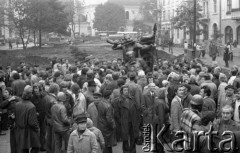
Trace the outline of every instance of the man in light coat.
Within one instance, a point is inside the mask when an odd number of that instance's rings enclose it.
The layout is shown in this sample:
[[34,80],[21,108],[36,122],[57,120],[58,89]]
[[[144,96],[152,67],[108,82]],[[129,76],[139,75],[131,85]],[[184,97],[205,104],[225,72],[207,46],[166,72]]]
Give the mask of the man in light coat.
[[91,131],[87,129],[87,118],[86,114],[81,114],[77,116],[76,115],[75,121],[77,124],[77,129],[72,132],[70,136],[68,144],[67,153],[97,153],[98,147],[98,146],[95,134],[91,132]]

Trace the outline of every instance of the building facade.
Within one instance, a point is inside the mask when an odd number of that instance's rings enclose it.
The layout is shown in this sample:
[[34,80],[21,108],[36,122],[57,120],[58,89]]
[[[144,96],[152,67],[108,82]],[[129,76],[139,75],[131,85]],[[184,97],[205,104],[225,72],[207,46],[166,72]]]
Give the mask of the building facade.
[[235,39],[238,43],[239,46],[240,44],[240,7],[240,1],[238,0],[222,0],[222,26],[221,30],[224,35],[224,36],[223,40],[225,44],[229,42],[235,41]]
[[[83,25],[80,29],[81,33],[87,34],[91,36],[95,36],[95,34],[97,31],[98,30],[93,27],[93,23],[95,16],[94,17],[95,11],[96,6],[103,3],[107,1],[106,0],[102,1],[99,1],[99,3],[89,3],[90,1],[87,3],[85,3],[84,7],[81,13],[85,16],[86,20],[85,27],[88,22],[87,28],[83,28]],[[118,5],[122,5],[123,6],[125,10],[125,14],[127,22],[126,21],[126,26],[124,27],[125,31],[133,31],[133,26],[134,20],[138,20],[142,18],[141,17],[139,10],[139,6],[140,7],[139,3],[128,3],[127,0],[125,4],[123,1]],[[76,30],[77,32],[77,29]]]

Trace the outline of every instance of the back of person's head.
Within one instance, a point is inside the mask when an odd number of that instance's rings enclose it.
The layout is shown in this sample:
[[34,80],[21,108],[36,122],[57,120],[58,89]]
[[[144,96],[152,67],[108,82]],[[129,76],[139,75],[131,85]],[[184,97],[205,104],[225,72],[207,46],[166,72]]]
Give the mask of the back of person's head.
[[84,67],[81,72],[82,75],[86,75],[89,69],[90,68]]
[[129,78],[132,82],[133,81],[136,79],[136,73],[134,72],[130,72],[129,74]]
[[50,85],[49,89],[49,93],[56,94],[58,93],[60,88],[58,84],[54,83]]
[[189,81],[190,84],[196,84],[196,76],[192,75],[191,74]]
[[103,91],[103,97],[106,99],[108,99],[112,93],[112,90],[107,89]]
[[220,82],[227,82],[227,76],[225,74],[221,73],[220,72],[219,77]]
[[207,67],[208,70],[207,71],[208,73],[212,73],[213,68],[210,66]]
[[238,72],[238,69],[233,69],[232,68],[231,73],[232,76],[236,76]]
[[59,92],[57,95],[57,100],[60,102],[65,102],[67,98],[64,92]]
[[32,69],[32,73],[33,75],[37,74],[37,69],[33,68],[35,69]]
[[211,78],[210,74],[204,74],[204,76],[203,76],[205,80],[211,80]]
[[125,83],[126,82],[122,79],[120,77],[117,81],[118,87],[122,87]]
[[213,76],[215,79],[219,80],[219,73],[214,73]]
[[79,76],[79,75],[75,73],[74,75],[73,73],[72,80],[76,82],[78,80]]
[[80,91],[80,88],[78,84],[76,83],[75,83],[71,85],[71,88],[72,92],[76,94],[77,93]]
[[208,86],[204,86],[200,88],[203,89],[205,94],[209,97],[211,95],[211,91],[209,87]]
[[118,72],[114,72],[112,75],[113,80],[115,80],[115,81],[119,79],[119,73]]
[[213,111],[206,111],[208,112],[203,112],[201,120],[201,123],[200,124],[204,126],[206,126],[210,123],[208,122],[213,122],[214,121],[216,117],[216,113]]
[[19,73],[13,73],[13,79],[15,80],[20,79],[20,77]]

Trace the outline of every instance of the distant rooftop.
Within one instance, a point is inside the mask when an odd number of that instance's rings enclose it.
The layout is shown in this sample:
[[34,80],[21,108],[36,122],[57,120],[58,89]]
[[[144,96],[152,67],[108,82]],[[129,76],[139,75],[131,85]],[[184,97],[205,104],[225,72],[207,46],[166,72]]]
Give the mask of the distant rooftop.
[[115,4],[124,5],[137,5],[137,6],[141,5],[141,3],[145,0],[108,0],[108,2],[117,3]]

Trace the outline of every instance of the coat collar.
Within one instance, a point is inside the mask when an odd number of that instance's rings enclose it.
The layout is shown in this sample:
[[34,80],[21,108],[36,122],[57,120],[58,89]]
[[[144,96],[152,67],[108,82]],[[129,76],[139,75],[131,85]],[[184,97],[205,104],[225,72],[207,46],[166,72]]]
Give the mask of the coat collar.
[[[83,136],[89,136],[90,134],[90,132],[87,128],[82,135]],[[79,137],[79,135],[77,129],[72,132],[72,136],[76,136]]]

